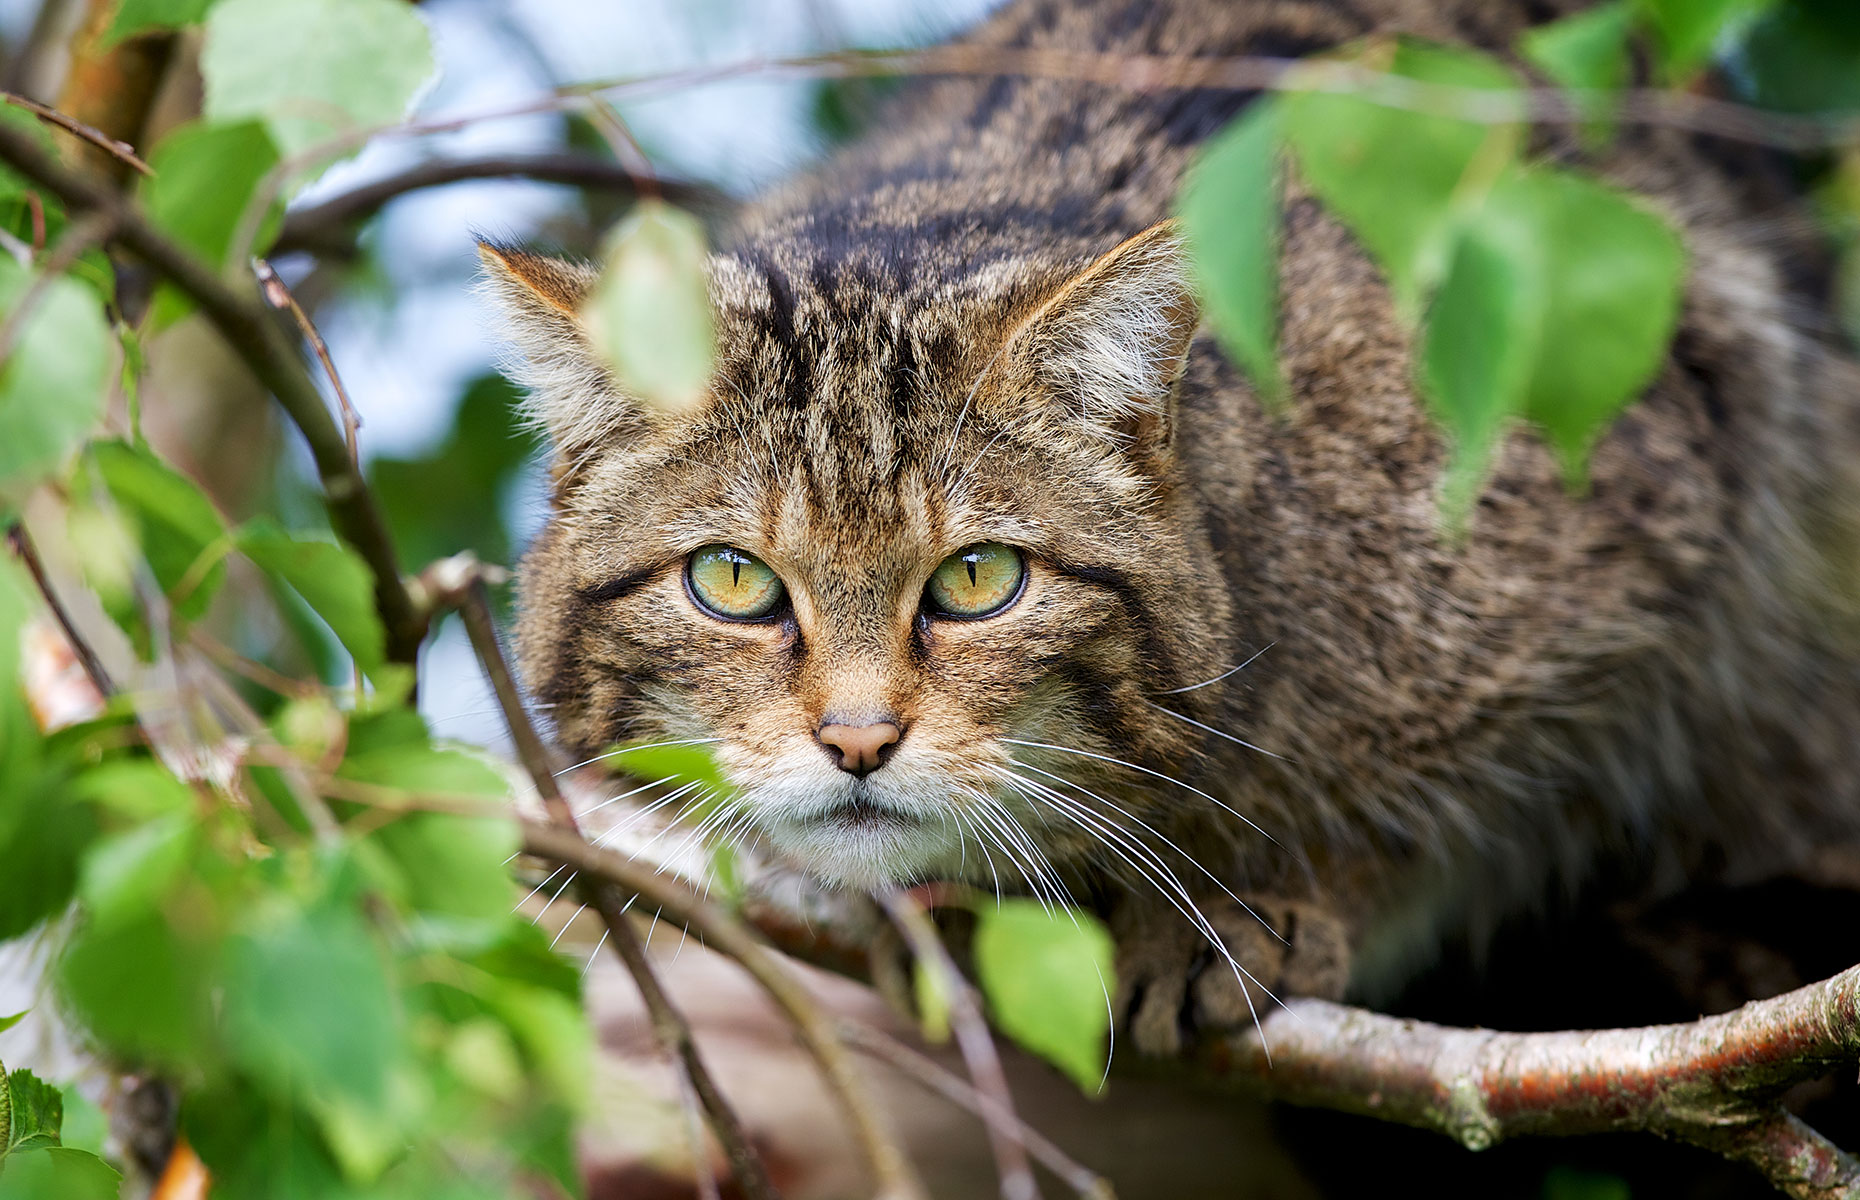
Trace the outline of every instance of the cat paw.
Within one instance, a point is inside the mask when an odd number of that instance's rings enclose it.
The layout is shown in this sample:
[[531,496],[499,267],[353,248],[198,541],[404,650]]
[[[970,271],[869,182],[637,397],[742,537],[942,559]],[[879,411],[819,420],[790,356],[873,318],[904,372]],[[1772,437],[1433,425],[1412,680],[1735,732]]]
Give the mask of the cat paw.
[[1347,925],[1332,912],[1311,902],[1246,897],[1247,909],[1229,899],[1199,904],[1225,952],[1216,948],[1208,935],[1171,907],[1130,905],[1113,914],[1111,925],[1117,948],[1118,1011],[1123,1034],[1147,1057],[1174,1058],[1201,1036],[1249,1027],[1290,995],[1338,999],[1347,984],[1351,953]]

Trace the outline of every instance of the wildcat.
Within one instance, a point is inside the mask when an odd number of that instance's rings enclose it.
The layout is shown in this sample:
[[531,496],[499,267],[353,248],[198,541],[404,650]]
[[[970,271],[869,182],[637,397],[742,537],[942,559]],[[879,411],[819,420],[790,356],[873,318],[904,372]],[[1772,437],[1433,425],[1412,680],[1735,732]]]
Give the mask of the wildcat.
[[[710,266],[720,350],[709,399],[675,416],[634,401],[597,362],[576,315],[593,270],[511,248],[485,247],[489,280],[507,308],[520,378],[554,444],[552,515],[522,564],[518,642],[525,680],[577,758],[632,740],[705,739],[740,792],[736,817],[776,859],[850,888],[946,877],[1097,904],[1118,937],[1121,1016],[1143,1050],[1169,1054],[1193,1031],[1242,1021],[1265,990],[1374,999],[1454,936],[1474,936],[1538,897],[1605,875],[1659,888],[1687,879],[1760,879],[1860,825],[1860,674],[1853,617],[1860,370],[1812,328],[1814,249],[1775,229],[1763,171],[1721,163],[1722,148],[1667,130],[1631,130],[1591,167],[1648,198],[1682,228],[1691,263],[1681,330],[1657,379],[1596,447],[1587,494],[1569,493],[1546,446],[1523,432],[1509,437],[1461,540],[1442,535],[1436,496],[1445,450],[1415,396],[1411,341],[1376,270],[1340,225],[1290,184],[1281,281],[1290,412],[1272,417],[1204,330],[1171,204],[1198,144],[1255,98],[1232,90],[1127,91],[1061,80],[985,77],[922,82],[865,139],[743,213]],[[1504,51],[1524,28],[1575,6],[1486,0],[1016,0],[970,36],[976,43],[1170,55],[1301,55],[1392,31]]]

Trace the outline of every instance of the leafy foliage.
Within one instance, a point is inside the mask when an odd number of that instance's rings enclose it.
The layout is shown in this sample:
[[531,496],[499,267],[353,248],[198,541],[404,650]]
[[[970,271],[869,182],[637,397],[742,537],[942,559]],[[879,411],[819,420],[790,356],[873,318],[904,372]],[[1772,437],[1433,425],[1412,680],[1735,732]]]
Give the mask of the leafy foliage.
[[[1267,191],[1278,152],[1270,137],[1276,121],[1299,180],[1348,226],[1383,269],[1398,307],[1418,334],[1416,384],[1454,449],[1442,489],[1442,512],[1449,529],[1462,526],[1479,491],[1493,452],[1515,419],[1541,427],[1557,449],[1572,487],[1582,486],[1589,450],[1608,425],[1650,379],[1676,326],[1685,261],[1678,238],[1663,220],[1622,193],[1572,170],[1523,162],[1522,105],[1515,78],[1501,64],[1476,52],[1401,40],[1360,48],[1350,60],[1396,77],[1471,97],[1487,110],[1483,120],[1392,106],[1370,95],[1295,90],[1237,123],[1208,146],[1180,208],[1201,268],[1213,326],[1266,398],[1284,391],[1276,361],[1276,205]],[[1609,76],[1613,29],[1599,10],[1580,19],[1590,23],[1538,34],[1536,53],[1566,78],[1586,83]]]
[[61,1134],[65,1116],[64,1100],[59,1090],[38,1079],[30,1070],[18,1069],[8,1072],[0,1066],[0,1200],[115,1200],[119,1192],[120,1174],[90,1150],[63,1145]]

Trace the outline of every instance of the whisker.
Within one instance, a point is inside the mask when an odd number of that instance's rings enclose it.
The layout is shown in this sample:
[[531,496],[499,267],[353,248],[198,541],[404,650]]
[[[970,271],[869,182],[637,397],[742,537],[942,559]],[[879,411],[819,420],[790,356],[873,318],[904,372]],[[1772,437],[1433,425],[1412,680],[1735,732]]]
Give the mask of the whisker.
[[1222,879],[1179,845],[1142,818],[1123,806],[1072,780],[1044,770],[1030,763],[1018,762],[1021,766],[1053,781],[1072,788],[1118,812],[1141,827],[1177,853],[1214,883],[1231,900],[1256,920],[1270,933],[1284,944],[1291,944],[1244,901],[1229,888]]
[[674,746],[682,746],[712,744],[724,740],[718,737],[695,739],[676,739],[641,745],[622,746],[587,759],[555,772],[556,777],[585,766],[630,752]]
[[1193,718],[1166,708],[1151,701],[1144,700],[1147,705],[1161,712],[1205,731],[1266,756],[1281,761],[1290,762],[1291,760],[1282,755],[1265,749],[1225,731],[1213,727]]
[[1177,694],[1196,690],[1219,682],[1243,670],[1261,656],[1276,645],[1276,640],[1257,651],[1242,662],[1209,679],[1196,684],[1161,691],[1153,694],[1160,695]]
[[1169,775],[1114,757],[1074,748],[1009,738],[1001,738],[1005,743],[1072,754],[1126,767],[1176,785],[1212,803],[1232,815],[1276,845],[1280,845],[1277,839],[1244,815],[1210,794]]

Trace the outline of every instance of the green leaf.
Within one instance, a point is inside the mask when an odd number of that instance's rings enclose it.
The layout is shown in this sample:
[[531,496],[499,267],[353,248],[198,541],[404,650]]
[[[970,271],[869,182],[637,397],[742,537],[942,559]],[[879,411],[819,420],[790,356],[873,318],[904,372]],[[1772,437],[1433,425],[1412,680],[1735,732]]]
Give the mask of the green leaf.
[[[1303,180],[1326,206],[1344,221],[1382,266],[1403,309],[1415,314],[1446,268],[1456,213],[1477,204],[1483,192],[1517,154],[1522,143],[1522,126],[1512,119],[1485,123],[1420,110],[1381,105],[1362,95],[1293,91],[1282,95],[1284,130]],[[1405,40],[1374,45],[1350,61],[1437,88],[1462,103],[1475,103],[1501,117],[1523,113],[1514,75],[1495,60],[1472,51]]]
[[515,822],[500,818],[460,816],[431,812],[411,814],[384,825],[372,838],[394,860],[406,888],[404,900],[420,913],[483,919],[497,918],[509,914],[516,901],[507,862],[521,847]]
[[21,303],[31,304],[10,353],[0,368],[0,477],[0,515],[6,515],[44,476],[53,473],[102,416],[106,388],[114,363],[115,345],[96,293],[67,277],[48,280],[36,296],[28,296],[34,276],[8,255],[0,255],[0,321],[11,322]]
[[61,1093],[64,1109],[60,1132],[60,1145],[102,1156],[105,1142],[109,1135],[109,1122],[102,1110],[72,1085],[67,1084]]
[[1178,210],[1190,247],[1208,319],[1230,354],[1247,373],[1264,403],[1275,408],[1284,405],[1287,389],[1278,358],[1279,308],[1278,287],[1281,219],[1279,165],[1281,150],[1280,107],[1263,101],[1234,121],[1206,145],[1182,192]]
[[203,615],[225,577],[224,555],[232,545],[226,526],[210,500],[196,484],[143,450],[119,441],[97,441],[90,446],[91,459],[115,502],[139,528],[142,551],[158,584],[169,597],[177,617],[192,621]]
[[[470,382],[460,400],[445,442],[426,454],[401,460],[378,455],[367,464],[371,483],[392,523],[395,542],[407,562],[431,562],[469,547],[485,562],[511,562],[512,544],[500,502],[541,446],[537,434],[520,419],[520,392],[506,378],[492,373]],[[446,504],[430,503],[433,496],[447,496]]]
[[215,0],[122,0],[113,19],[103,36],[102,45],[106,47],[131,36],[153,29],[172,29],[200,23]]
[[1651,28],[1659,51],[1663,75],[1669,83],[1683,82],[1707,62],[1718,47],[1774,5],[1775,0],[1635,0],[1639,13]]
[[[278,152],[264,125],[254,120],[222,125],[194,122],[172,130],[155,145],[149,160],[155,174],[141,182],[142,197],[151,221],[221,270],[243,266],[226,261],[242,220],[259,182],[279,160]],[[156,328],[164,327],[189,311],[192,303],[171,287],[163,287],[155,298],[152,319]],[[263,254],[273,238],[282,218],[282,204],[274,204],[257,230],[253,253]]]
[[[1572,486],[1582,484],[1591,447],[1621,410],[1645,389],[1659,369],[1678,323],[1686,266],[1685,252],[1677,234],[1663,219],[1608,185],[1567,171],[1535,170],[1524,174],[1519,183],[1532,191],[1541,213],[1537,235],[1546,266],[1540,354],[1533,366],[1524,414],[1547,432]],[[1571,346],[1582,346],[1582,354],[1567,353]]]
[[122,1176],[96,1155],[83,1150],[53,1146],[23,1151],[7,1157],[4,1171],[0,1171],[0,1200],[117,1200]]
[[104,762],[83,771],[69,785],[69,795],[73,799],[100,806],[114,816],[140,821],[191,813],[198,800],[190,788],[157,762],[149,759],[129,759]]
[[374,603],[373,574],[355,553],[333,542],[292,538],[268,520],[256,520],[240,528],[237,535],[238,549],[271,577],[296,591],[330,627],[364,673],[378,671],[385,658],[385,636]]
[[400,1053],[398,1010],[381,957],[365,925],[352,913],[333,908],[272,914],[227,939],[222,975],[221,1023],[229,1055],[275,1094],[307,1102],[341,1100],[378,1114],[387,1110],[389,1074]]
[[57,771],[47,771],[23,787],[10,788],[0,799],[0,940],[20,936],[63,908],[75,891],[80,855],[97,833],[95,817],[87,807],[72,803],[64,792],[65,777]]
[[706,278],[706,245],[701,225],[694,217],[660,203],[643,203],[610,234],[605,245],[602,274],[584,304],[584,322],[596,350],[613,369],[618,380],[645,403],[669,412],[685,412],[701,400],[713,370],[715,334]]
[[0,1017],[0,1032],[4,1032],[20,1023],[31,1012],[30,1008],[11,1015]]
[[5,1083],[9,1103],[8,1110],[9,1117],[6,1144],[0,1148],[0,1155],[28,1149],[59,1145],[63,1115],[63,1099],[58,1089],[38,1079],[30,1070],[16,1069],[6,1074]]
[[262,119],[281,155],[295,156],[332,137],[399,122],[434,71],[434,57],[427,28],[414,8],[402,0],[221,0],[208,15],[200,65],[205,87],[204,112],[215,123]]
[[1418,359],[1423,393],[1455,445],[1442,507],[1450,527],[1459,525],[1476,495],[1491,451],[1510,416],[1524,416],[1546,431],[1573,488],[1584,482],[1588,452],[1616,415],[1644,388],[1658,369],[1678,320],[1685,261],[1679,238],[1662,220],[1605,184],[1563,170],[1517,168],[1498,181],[1456,244],[1450,271],[1430,310]]
[[1528,31],[1519,39],[1519,52],[1558,85],[1575,93],[1591,118],[1584,136],[1593,143],[1604,143],[1613,135],[1612,96],[1629,82],[1631,69],[1628,39],[1636,17],[1630,0],[1613,1]]
[[1847,0],[1796,0],[1774,8],[1751,29],[1739,56],[1738,82],[1745,84],[1746,98],[1760,107],[1798,113],[1860,113],[1860,7]]
[[1485,476],[1490,457],[1509,420],[1522,410],[1541,333],[1543,256],[1534,237],[1531,212],[1503,202],[1510,193],[1495,190],[1476,223],[1462,232],[1428,315],[1418,359],[1423,396],[1454,447],[1443,487],[1442,513],[1449,530],[1461,529]]
[[88,848],[82,864],[78,892],[94,921],[109,923],[132,918],[155,907],[192,857],[197,843],[197,826],[190,814],[172,814],[139,825],[125,832],[99,839]]
[[218,949],[218,914],[191,894],[187,903],[172,906],[179,920],[170,920],[166,909],[153,909],[115,924],[86,926],[68,944],[59,967],[61,991],[80,1020],[108,1047],[132,1058],[150,1058],[161,1064],[197,1067],[202,1045],[208,1044],[214,1018],[210,1001]]
[[1097,1092],[1102,1082],[1109,1026],[1109,996],[1115,992],[1114,945],[1104,926],[1088,914],[1056,907],[1052,912],[1032,900],[1007,900],[996,906],[977,904],[973,953],[977,973],[996,1025],[1026,1048],[1056,1064],[1085,1092]]

